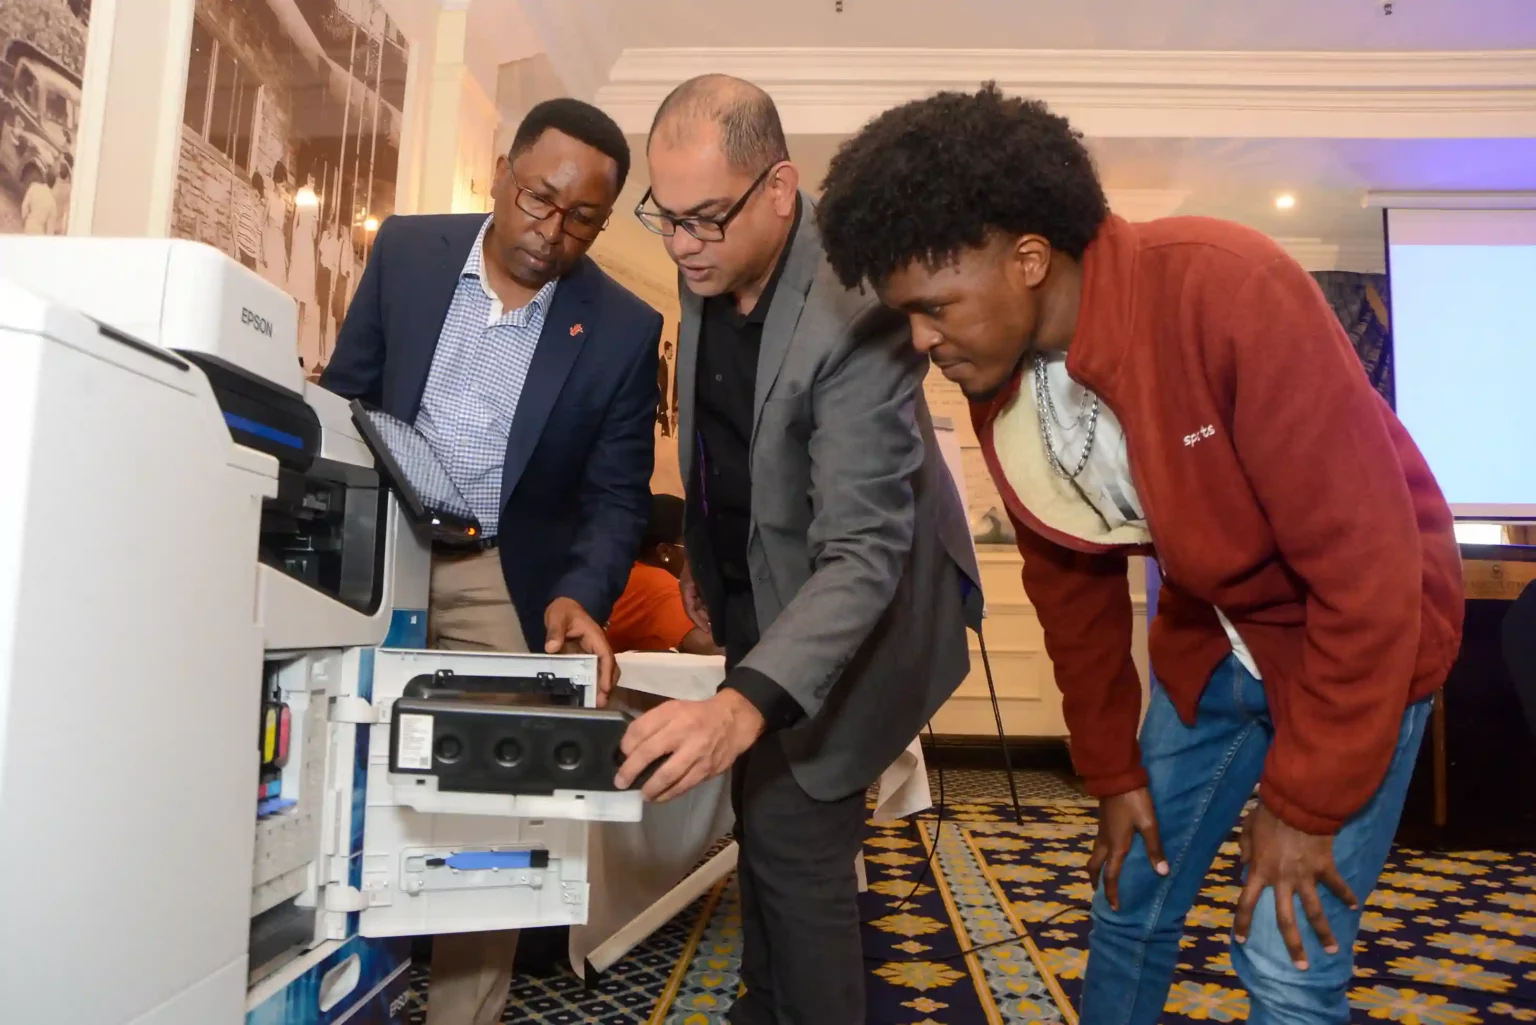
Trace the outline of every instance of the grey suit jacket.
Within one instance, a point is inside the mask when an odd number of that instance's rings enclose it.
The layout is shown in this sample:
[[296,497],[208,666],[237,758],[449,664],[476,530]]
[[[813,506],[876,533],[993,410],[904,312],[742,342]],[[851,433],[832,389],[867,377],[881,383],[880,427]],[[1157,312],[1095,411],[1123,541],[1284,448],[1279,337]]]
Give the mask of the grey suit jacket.
[[[756,378],[750,464],[752,488],[748,557],[761,640],[742,663],[778,682],[805,711],[805,719],[780,734],[796,779],[809,795],[835,801],[870,785],[921,730],[969,672],[966,626],[980,624],[979,576],[962,501],[938,448],[921,387],[928,361],[913,349],[906,318],[883,307],[874,297],[844,290],[825,263],[811,201],[802,194],[804,213],[766,316]],[[685,541],[696,580],[717,624],[723,622],[722,587],[705,532],[696,477],[696,373],[702,304],[680,281],[681,317],[678,363],[680,465],[688,496]]]

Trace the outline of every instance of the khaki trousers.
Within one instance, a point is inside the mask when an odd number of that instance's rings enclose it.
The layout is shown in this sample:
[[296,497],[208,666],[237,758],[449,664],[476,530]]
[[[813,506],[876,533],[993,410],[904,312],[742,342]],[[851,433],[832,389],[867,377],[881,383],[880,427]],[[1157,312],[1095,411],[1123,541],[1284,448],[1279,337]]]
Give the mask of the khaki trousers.
[[[498,550],[460,554],[434,553],[429,597],[428,644],[434,649],[525,653],[529,650],[505,585]],[[501,1021],[508,1001],[519,934],[516,930],[438,935],[434,938],[426,1025],[494,1025]]]

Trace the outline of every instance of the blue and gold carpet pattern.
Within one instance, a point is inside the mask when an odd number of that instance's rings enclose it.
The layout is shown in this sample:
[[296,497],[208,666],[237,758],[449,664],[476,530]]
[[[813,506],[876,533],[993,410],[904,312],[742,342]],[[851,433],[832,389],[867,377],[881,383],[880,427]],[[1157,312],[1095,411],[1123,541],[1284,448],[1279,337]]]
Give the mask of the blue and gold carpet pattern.
[[[1066,790],[1043,804],[1025,804],[1022,826],[994,788],[951,787],[942,822],[931,812],[916,820],[870,824],[864,852],[870,890],[860,897],[867,967],[868,1025],[1016,1025],[1039,1022],[1078,1025],[1074,1010],[1087,960],[1090,891],[1085,869],[1095,830],[1094,808]],[[1350,992],[1354,1021],[1413,1025],[1497,1025],[1536,1021],[1536,852],[1429,853],[1397,847],[1369,900],[1356,950],[1356,978]],[[506,1025],[719,1025],[739,989],[740,917],[734,882],[728,879],[616,965],[589,991],[572,975],[516,982]],[[1227,944],[1241,878],[1234,837],[1217,858],[1186,924],[1181,961],[1162,1022],[1244,1022],[1249,1016],[1248,998],[1231,969]],[[409,1019],[420,1021],[419,1001]]]
[[[1025,807],[1023,826],[1013,823],[1011,807],[995,801],[950,805],[942,825],[929,815],[916,822],[872,824],[865,851],[870,891],[863,897],[870,1025],[961,1025],[1076,1022],[1075,1007],[1087,959],[1090,889],[1084,870],[1096,826],[1092,809],[1081,805]],[[1426,1025],[1536,1022],[1536,855],[1487,852],[1436,854],[1397,848],[1366,908],[1350,995],[1354,1020]],[[1245,1021],[1249,1001],[1230,966],[1228,943],[1240,878],[1235,838],[1220,854],[1186,923],[1183,956],[1162,1019],[1165,1023]],[[657,1025],[717,1025],[738,983],[739,925],[733,890],[726,883],[679,978],[685,979],[666,1009],[649,1019]],[[937,872],[926,868],[931,852]]]
[[[1356,977],[1349,994],[1354,1021],[1400,1021],[1406,1025],[1463,1025],[1536,1020],[1536,855],[1493,852],[1434,854],[1397,847],[1368,901],[1355,951]],[[963,842],[985,866],[991,886],[1033,938],[1032,960],[1043,979],[1075,1004],[1087,959],[1089,887],[1084,869],[1094,836],[1094,821],[1083,809],[1026,808],[1023,827],[1011,822],[1011,809],[997,807],[962,818]],[[1186,925],[1182,959],[1165,1009],[1164,1022],[1247,1020],[1249,1000],[1232,972],[1228,943],[1242,876],[1235,833],[1214,863]]]

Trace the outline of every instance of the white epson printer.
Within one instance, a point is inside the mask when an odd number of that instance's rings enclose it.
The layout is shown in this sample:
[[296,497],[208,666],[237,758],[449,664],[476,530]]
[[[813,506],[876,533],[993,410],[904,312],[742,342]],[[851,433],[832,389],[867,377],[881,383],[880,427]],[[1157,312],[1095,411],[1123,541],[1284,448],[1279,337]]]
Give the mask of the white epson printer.
[[0,918],[0,987],[18,1021],[205,1025],[391,1022],[402,1010],[409,935],[580,924],[586,920],[586,822],[640,820],[641,794],[611,789],[624,715],[595,709],[596,662],[588,656],[503,655],[425,651],[433,513],[371,413],[306,381],[297,359],[295,300],[215,249],[190,241],[0,236],[0,684],[0,855],[22,872]]

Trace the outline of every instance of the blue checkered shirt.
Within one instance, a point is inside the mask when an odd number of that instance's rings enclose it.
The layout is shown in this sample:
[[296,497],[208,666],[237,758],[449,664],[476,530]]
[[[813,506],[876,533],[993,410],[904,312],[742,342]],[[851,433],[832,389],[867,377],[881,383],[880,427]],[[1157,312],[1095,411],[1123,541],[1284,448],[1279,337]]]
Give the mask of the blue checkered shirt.
[[558,282],[549,281],[526,306],[506,312],[483,275],[483,243],[492,218],[487,218],[464,266],[440,335],[415,424],[470,506],[488,538],[498,530],[502,476],[509,433],[527,375]]

